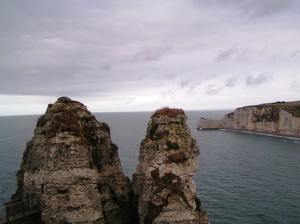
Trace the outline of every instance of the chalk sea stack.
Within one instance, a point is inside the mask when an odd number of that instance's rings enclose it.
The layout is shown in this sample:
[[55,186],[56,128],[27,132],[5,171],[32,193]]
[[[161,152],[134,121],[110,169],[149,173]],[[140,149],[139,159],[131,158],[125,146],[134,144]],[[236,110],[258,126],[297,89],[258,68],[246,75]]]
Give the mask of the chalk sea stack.
[[82,103],[70,99],[66,97],[61,97],[53,104],[49,104],[45,114],[38,119],[33,138],[27,142],[20,169],[17,174],[17,190],[6,204],[8,217],[16,217],[21,215],[20,219],[10,220],[11,224],[35,224],[39,223],[50,224],[54,223],[115,224],[178,224],[209,224],[205,211],[201,209],[201,202],[196,196],[196,186],[193,180],[198,164],[199,149],[196,140],[192,138],[186,123],[187,118],[182,110],[165,108],[157,111],[153,114],[149,122],[146,137],[141,143],[140,149],[139,162],[131,184],[129,178],[124,175],[118,154],[118,148],[111,140],[109,126],[103,122],[98,122]]
[[139,161],[135,172],[133,176],[133,189],[135,197],[134,203],[138,213],[139,224],[148,224],[152,223],[159,224],[171,224],[179,223],[186,224],[209,223],[205,211],[201,209],[199,200],[196,195],[196,187],[193,178],[198,167],[198,157],[200,152],[195,139],[192,138],[190,131],[186,123],[187,118],[183,110],[177,109],[164,108],[155,112],[152,116],[148,124],[147,133],[145,138],[141,143],[140,148]]
[[40,209],[40,221],[44,223],[105,223],[116,224],[130,223],[130,200],[131,184],[129,179],[124,175],[118,155],[118,147],[111,142],[109,126],[105,123],[98,122],[82,103],[70,99],[66,97],[61,97],[53,104],[49,104],[46,113],[39,118],[34,132],[34,136],[27,144],[20,169],[17,174],[17,191],[12,197],[12,201],[22,200],[29,209],[37,207]]

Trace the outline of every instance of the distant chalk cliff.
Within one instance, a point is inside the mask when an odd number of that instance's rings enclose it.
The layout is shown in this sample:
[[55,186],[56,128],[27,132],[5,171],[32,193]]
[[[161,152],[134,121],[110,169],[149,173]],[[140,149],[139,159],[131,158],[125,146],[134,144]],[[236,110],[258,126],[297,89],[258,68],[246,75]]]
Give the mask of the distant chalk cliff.
[[251,106],[247,106],[235,109],[234,112],[227,114],[220,120],[213,120],[202,118],[199,121],[197,125],[198,129],[226,129],[246,131],[250,131],[263,133],[267,133],[277,135],[300,137],[300,101],[295,101],[293,102],[280,102]]

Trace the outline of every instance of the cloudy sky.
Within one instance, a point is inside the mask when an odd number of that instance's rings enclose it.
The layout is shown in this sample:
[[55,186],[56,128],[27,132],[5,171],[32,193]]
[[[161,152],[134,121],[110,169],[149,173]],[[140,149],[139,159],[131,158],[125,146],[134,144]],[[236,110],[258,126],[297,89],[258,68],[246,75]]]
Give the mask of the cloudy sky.
[[221,109],[281,100],[290,101],[300,99],[300,0],[150,0],[111,0],[107,1],[85,0],[0,0],[0,115],[17,114],[37,114],[44,113],[48,103],[54,103],[59,96],[68,96],[87,105],[92,112],[111,111],[152,111],[163,106],[178,107],[188,110]]

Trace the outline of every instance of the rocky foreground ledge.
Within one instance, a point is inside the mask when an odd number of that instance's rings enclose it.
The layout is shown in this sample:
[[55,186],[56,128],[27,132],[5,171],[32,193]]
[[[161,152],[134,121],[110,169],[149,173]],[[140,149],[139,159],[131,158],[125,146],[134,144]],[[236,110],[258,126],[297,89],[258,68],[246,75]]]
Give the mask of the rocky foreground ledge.
[[82,103],[70,99],[66,97],[61,97],[53,104],[49,104],[46,113],[38,119],[33,138],[27,143],[20,169],[17,174],[17,191],[6,204],[8,215],[17,217],[23,212],[23,218],[9,223],[74,223],[97,224],[163,224],[205,224],[209,223],[206,213],[201,207],[201,203],[196,194],[196,187],[192,178],[195,174],[198,164],[199,149],[186,124],[186,116],[182,110],[165,108],[154,113],[149,122],[146,137],[142,142],[140,148],[139,162],[132,182],[124,175],[118,154],[118,148],[111,140],[109,126],[103,122],[98,122]]
[[247,106],[235,109],[235,111],[231,113],[225,115],[223,119],[219,120],[213,120],[202,118],[199,121],[197,125],[198,129],[224,129],[257,132],[285,136],[300,137],[300,101],[293,102],[280,102],[251,106]]

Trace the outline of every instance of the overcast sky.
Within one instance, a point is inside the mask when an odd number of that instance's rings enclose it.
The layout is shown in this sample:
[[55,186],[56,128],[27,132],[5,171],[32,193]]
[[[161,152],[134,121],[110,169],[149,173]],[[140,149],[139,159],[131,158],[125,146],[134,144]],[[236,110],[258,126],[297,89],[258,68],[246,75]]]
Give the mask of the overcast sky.
[[104,1],[88,0],[0,0],[0,115],[17,114],[40,114],[45,112],[48,103],[54,103],[59,96],[68,96],[85,104],[92,112],[111,111],[152,111],[164,106],[177,107],[187,110],[219,109],[236,107],[267,102],[300,100],[300,0],[150,0],[115,0]]

